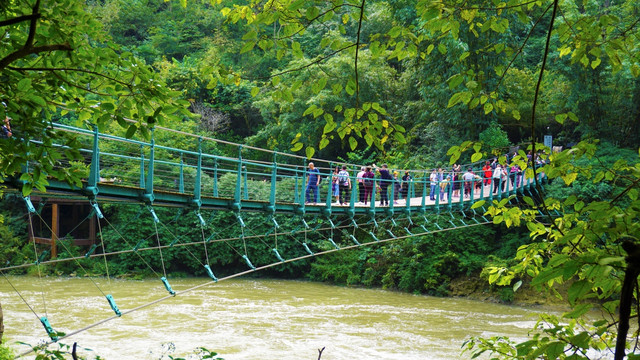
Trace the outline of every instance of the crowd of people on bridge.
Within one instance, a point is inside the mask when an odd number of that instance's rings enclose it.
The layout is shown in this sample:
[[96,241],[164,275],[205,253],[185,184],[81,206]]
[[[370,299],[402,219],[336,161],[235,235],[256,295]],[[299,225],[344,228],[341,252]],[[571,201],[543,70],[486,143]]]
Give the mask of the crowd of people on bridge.
[[[496,157],[490,161],[486,161],[480,170],[476,171],[470,166],[463,172],[462,165],[454,164],[448,171],[442,167],[434,168],[428,177],[429,187],[429,201],[451,201],[462,196],[467,199],[480,194],[484,185],[494,194],[505,191],[508,181],[511,188],[522,186],[525,179],[523,171],[516,163],[510,166],[501,164]],[[379,206],[388,206],[390,201],[398,205],[400,200],[409,201],[409,193],[410,185],[414,180],[409,170],[405,170],[403,176],[399,179],[399,171],[391,171],[386,163],[379,167],[374,164],[370,166],[363,166],[355,176],[351,176],[346,165],[334,168],[332,173],[325,178],[331,181],[331,196],[335,198],[335,205],[349,205],[351,191],[357,191],[358,205],[366,205],[371,201],[374,190],[379,196]],[[311,161],[308,165],[307,177],[306,198],[306,204],[315,204],[320,201],[319,190],[323,178],[318,168]],[[531,152],[527,156],[529,162],[540,166],[544,163],[538,155],[534,161]],[[388,199],[391,192],[393,199]]]

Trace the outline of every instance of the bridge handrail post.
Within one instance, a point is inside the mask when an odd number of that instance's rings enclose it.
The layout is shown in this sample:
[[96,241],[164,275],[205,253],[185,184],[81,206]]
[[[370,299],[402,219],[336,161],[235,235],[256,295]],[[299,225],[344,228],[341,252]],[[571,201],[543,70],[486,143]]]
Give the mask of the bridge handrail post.
[[202,165],[202,141],[203,141],[202,137],[198,137],[198,150],[197,165],[195,182],[194,187],[194,197],[193,201],[198,208],[201,206],[201,187]]
[[179,176],[179,191],[180,193],[184,193],[184,167],[183,152],[180,152],[180,157]]
[[358,181],[357,177],[358,171],[358,167],[354,165],[354,171],[353,176],[350,176],[349,185],[350,183],[350,190],[349,213],[351,217],[352,222],[353,222],[355,227],[357,228],[357,224],[356,224],[354,219],[353,218],[355,214],[355,207],[356,191],[355,191],[358,186]]
[[248,180],[248,168],[246,164],[243,167],[243,185],[244,183],[243,190],[243,198],[244,200],[248,200],[249,199]]
[[426,170],[424,171],[423,182],[422,200],[421,203],[421,209],[423,213],[426,211],[426,204],[427,184],[427,174]]
[[238,146],[238,166],[237,171],[236,186],[234,194],[234,210],[239,210],[241,205],[241,196],[242,174],[242,169],[243,165],[242,156],[242,146]]
[[213,180],[213,195],[214,197],[218,197],[218,160],[216,157],[214,160]]
[[300,202],[299,183],[299,171],[296,165],[296,168],[294,180],[295,185],[294,186],[294,203],[298,203],[298,204],[302,203]]
[[325,204],[325,212],[331,213],[332,202],[333,196],[333,172],[332,174],[334,164],[330,162],[329,165],[329,174],[327,175],[328,195]]
[[154,199],[154,195],[153,193],[154,189],[153,185],[154,173],[155,144],[154,133],[154,129],[152,126],[151,130],[150,151],[149,165],[147,172],[147,176],[145,186],[145,192],[144,197],[146,202],[152,203]]
[[145,188],[145,174],[144,170],[145,168],[144,164],[145,160],[144,155],[144,146],[140,144],[140,160],[141,158],[140,167],[140,180],[139,184],[140,188]]
[[270,212],[275,213],[276,190],[277,172],[277,151],[274,151],[273,156],[273,161],[271,177],[270,195],[269,202],[272,208]]
[[94,137],[93,140],[93,147],[89,178],[87,187],[85,189],[90,199],[94,199],[98,192],[98,185],[97,185],[100,180],[100,167],[99,144],[99,136],[98,127],[94,125],[93,128]]
[[301,187],[300,191],[300,195],[302,199],[301,203],[303,212],[304,214],[305,207],[308,200],[306,192],[307,186],[306,182],[307,182],[307,161],[306,157],[303,161],[303,174]]

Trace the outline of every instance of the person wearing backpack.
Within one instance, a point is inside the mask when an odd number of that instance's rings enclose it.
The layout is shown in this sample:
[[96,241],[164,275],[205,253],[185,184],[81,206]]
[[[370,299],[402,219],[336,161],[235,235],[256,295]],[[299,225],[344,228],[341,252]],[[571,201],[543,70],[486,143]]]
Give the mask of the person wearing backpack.
[[349,198],[350,191],[351,187],[351,182],[349,177],[349,173],[347,171],[347,166],[343,164],[342,169],[338,174],[339,184],[339,197],[340,205],[347,205]]
[[371,171],[371,167],[366,167],[365,172],[363,175],[364,196],[364,204],[366,205],[367,203],[371,198],[374,182],[375,174]]

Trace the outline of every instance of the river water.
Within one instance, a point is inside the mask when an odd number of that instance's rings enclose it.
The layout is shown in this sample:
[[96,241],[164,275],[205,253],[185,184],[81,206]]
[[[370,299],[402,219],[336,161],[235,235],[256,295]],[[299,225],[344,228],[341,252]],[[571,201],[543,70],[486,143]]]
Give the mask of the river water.
[[[218,352],[225,360],[279,359],[284,360],[318,359],[318,349],[325,347],[322,360],[381,359],[416,360],[470,358],[469,353],[461,355],[461,343],[470,336],[506,335],[522,340],[537,320],[535,311],[523,308],[459,299],[427,297],[373,289],[348,288],[316,283],[293,281],[238,279],[216,283],[191,291],[100,325],[63,340],[67,345],[77,341],[79,346],[93,350],[82,354],[91,356],[98,355],[107,359],[159,359],[169,342],[176,346],[172,356],[186,356],[199,346]],[[88,278],[57,278],[9,277],[0,281],[0,298],[4,312],[5,340],[12,342],[19,341],[34,345],[46,338],[46,333],[35,315],[11,287],[9,280],[39,316],[46,314],[55,330],[68,333],[112,316],[113,312],[98,288],[113,295],[121,310],[125,311],[168,295],[160,280],[120,280],[94,279],[97,286]],[[204,279],[174,279],[170,283],[177,292],[208,281]],[[16,344],[21,353],[29,348]]]

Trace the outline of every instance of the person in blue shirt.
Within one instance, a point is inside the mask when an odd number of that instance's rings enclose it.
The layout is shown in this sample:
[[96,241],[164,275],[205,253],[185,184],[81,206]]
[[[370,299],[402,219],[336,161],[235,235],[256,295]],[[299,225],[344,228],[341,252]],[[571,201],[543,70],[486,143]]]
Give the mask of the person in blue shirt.
[[[306,203],[317,203],[319,199],[319,192],[318,188],[320,181],[320,174],[318,169],[314,167],[314,163],[310,162],[308,165],[309,168],[308,173],[308,180],[306,190]],[[310,196],[310,192],[313,196],[313,201],[311,201]]]

